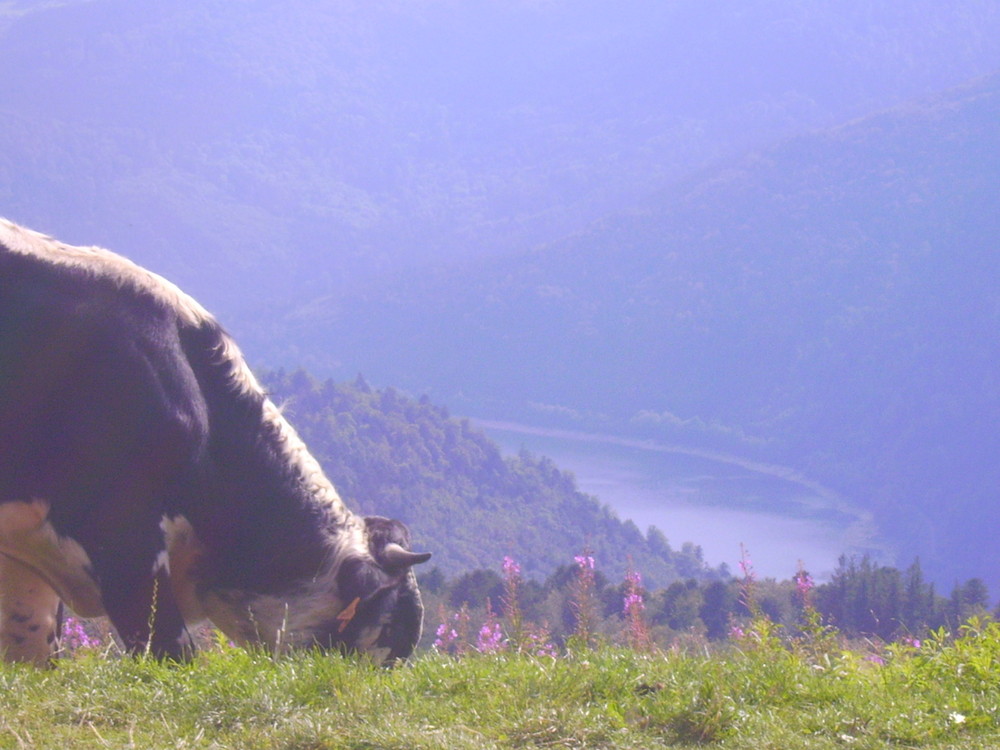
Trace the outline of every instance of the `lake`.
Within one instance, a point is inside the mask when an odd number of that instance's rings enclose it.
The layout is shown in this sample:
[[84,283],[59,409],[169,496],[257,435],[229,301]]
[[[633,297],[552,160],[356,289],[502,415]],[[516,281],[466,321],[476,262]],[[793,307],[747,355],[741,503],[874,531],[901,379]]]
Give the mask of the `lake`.
[[758,575],[783,579],[793,576],[801,562],[817,580],[828,579],[841,555],[871,553],[877,558],[884,557],[871,515],[853,506],[833,492],[784,467],[758,463],[736,457],[623,438],[562,430],[551,430],[510,423],[471,420],[509,454],[523,449],[551,458],[558,467],[574,474],[579,488],[612,508],[621,519],[630,519],[643,530],[652,525],[662,530],[676,550],[687,540],[702,547],[706,562],[713,566],[724,562],[737,574],[742,544]]

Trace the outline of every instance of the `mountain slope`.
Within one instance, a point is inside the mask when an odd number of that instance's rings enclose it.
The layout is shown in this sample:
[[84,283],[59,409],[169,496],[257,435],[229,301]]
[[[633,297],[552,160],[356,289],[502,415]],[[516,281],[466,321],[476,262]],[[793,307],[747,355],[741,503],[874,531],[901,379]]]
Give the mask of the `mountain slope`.
[[634,564],[651,584],[663,586],[680,577],[715,578],[724,574],[706,567],[699,548],[689,542],[674,551],[660,532],[652,528],[644,535],[629,521],[622,522],[596,499],[578,491],[574,479],[546,459],[525,455],[502,457],[497,446],[463,420],[453,418],[427,399],[413,400],[390,388],[374,391],[360,377],[353,384],[317,383],[301,371],[291,375],[273,373],[264,380],[350,507],[365,514],[397,517],[411,527],[414,547],[433,551],[435,564],[449,575],[498,566],[506,554],[516,558],[528,576],[543,579],[588,547],[611,577],[622,579],[629,564]]

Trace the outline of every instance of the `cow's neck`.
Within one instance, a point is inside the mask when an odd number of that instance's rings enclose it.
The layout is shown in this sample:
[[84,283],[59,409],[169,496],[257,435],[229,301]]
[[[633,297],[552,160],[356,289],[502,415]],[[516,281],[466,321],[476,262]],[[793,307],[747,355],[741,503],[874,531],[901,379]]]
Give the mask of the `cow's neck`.
[[[209,430],[203,465],[204,482],[202,497],[194,499],[191,520],[198,535],[205,535],[213,570],[207,571],[222,586],[244,587],[252,583],[256,590],[273,593],[291,581],[311,580],[328,572],[331,561],[341,559],[344,547],[362,544],[362,523],[345,505],[298,435],[264,393],[231,340],[216,327],[190,332],[199,336],[192,363],[207,406]],[[198,353],[210,352],[199,360]]]

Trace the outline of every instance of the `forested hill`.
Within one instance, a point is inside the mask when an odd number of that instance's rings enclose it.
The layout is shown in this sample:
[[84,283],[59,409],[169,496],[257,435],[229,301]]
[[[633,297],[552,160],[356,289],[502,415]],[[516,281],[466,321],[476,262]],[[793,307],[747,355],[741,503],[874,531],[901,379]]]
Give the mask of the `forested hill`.
[[587,547],[610,576],[621,578],[630,559],[652,586],[664,585],[680,577],[712,578],[722,575],[703,564],[700,548],[687,542],[676,552],[660,531],[651,528],[644,536],[631,521],[622,521],[596,499],[579,491],[572,476],[558,469],[550,460],[526,454],[505,458],[497,446],[463,419],[457,419],[425,398],[414,400],[391,388],[374,390],[360,377],[351,384],[319,383],[301,371],[294,374],[271,373],[263,381],[352,509],[366,514],[396,517],[410,525],[415,548],[434,552],[434,563],[449,575],[483,567],[497,568],[506,554],[517,558],[527,576],[544,577]]

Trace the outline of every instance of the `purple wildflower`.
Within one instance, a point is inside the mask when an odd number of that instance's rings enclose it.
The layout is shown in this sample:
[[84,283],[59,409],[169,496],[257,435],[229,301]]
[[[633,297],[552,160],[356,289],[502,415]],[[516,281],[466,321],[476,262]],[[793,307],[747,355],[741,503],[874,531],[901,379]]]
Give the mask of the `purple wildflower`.
[[432,646],[438,651],[460,655],[468,648],[468,636],[469,614],[466,606],[464,605],[449,617],[442,604],[440,611],[440,624],[436,631],[436,638]]
[[644,598],[641,586],[642,581],[640,573],[630,566],[626,572],[625,593],[623,602],[624,614],[627,625],[627,640],[634,650],[647,650],[651,645],[651,635],[642,614],[645,608]]
[[434,648],[438,650],[445,651],[457,640],[458,635],[456,630],[450,627],[447,622],[442,622],[438,627],[436,631],[436,638],[433,644]]
[[495,621],[490,622],[488,621],[482,625],[478,634],[476,648],[482,653],[494,653],[503,650],[505,645],[502,631],[499,623]]
[[536,629],[530,629],[525,638],[525,645],[523,650],[527,653],[537,656],[545,656],[553,658],[557,657],[557,650],[555,645],[551,642],[548,629],[544,624]]
[[811,608],[810,594],[815,586],[815,582],[811,576],[805,569],[801,561],[799,561],[798,571],[793,579],[796,585],[797,592],[801,600],[803,606],[807,609]]
[[510,556],[505,556],[502,565],[504,576],[504,593],[501,601],[503,614],[507,622],[510,646],[515,650],[520,650],[523,644],[524,632],[524,624],[519,602],[519,590],[521,582],[521,569],[517,562]]
[[486,603],[486,620],[480,629],[477,636],[476,649],[482,653],[493,653],[505,649],[507,644],[500,624],[492,607],[491,601],[487,598]]
[[795,579],[797,589],[800,595],[805,599],[814,586],[814,582],[811,576],[806,571],[800,571],[797,575]]
[[635,612],[642,612],[645,608],[644,600],[641,591],[641,576],[639,572],[631,569],[626,572],[626,594],[624,598],[624,611],[627,616]]
[[595,578],[595,564],[593,556],[585,549],[583,553],[574,557],[577,566],[577,574],[572,586],[570,602],[576,618],[576,625],[574,634],[580,643],[588,647],[592,645],[596,629],[597,615],[596,585]]
[[101,645],[100,640],[91,636],[87,631],[82,621],[77,618],[72,616],[68,616],[63,623],[62,634],[60,639],[62,648],[67,651],[72,652],[82,649],[95,648]]

